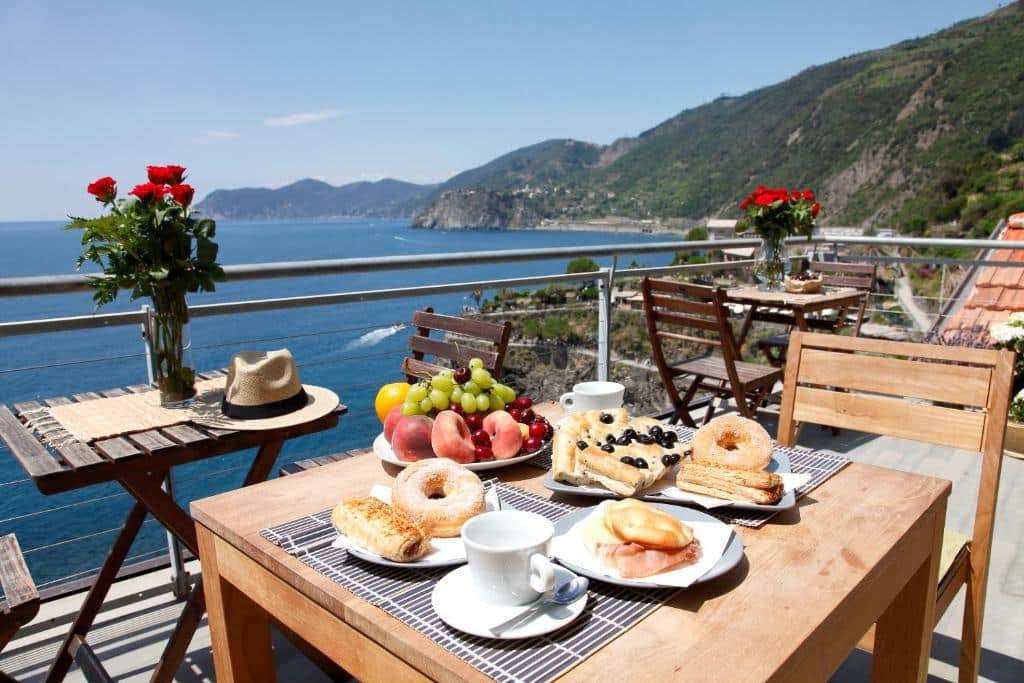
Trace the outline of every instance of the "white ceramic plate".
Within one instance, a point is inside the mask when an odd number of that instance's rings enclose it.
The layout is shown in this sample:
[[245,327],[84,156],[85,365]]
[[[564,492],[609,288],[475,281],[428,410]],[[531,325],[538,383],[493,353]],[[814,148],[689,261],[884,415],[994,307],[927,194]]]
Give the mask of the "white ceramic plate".
[[[452,566],[465,563],[467,558],[461,537],[441,538],[431,538],[432,551],[418,560],[402,563],[385,558],[357,544],[344,535],[338,535],[331,547],[344,549],[350,554],[365,561],[380,565],[407,569]],[[500,503],[494,486],[488,488],[485,494],[486,511],[500,510]],[[370,495],[390,504],[390,488],[385,486],[375,486]]]
[[[785,493],[777,504],[767,505],[744,501],[730,501],[681,491],[672,484],[676,478],[677,467],[673,466],[652,488],[636,498],[652,502],[692,503],[708,509],[723,507],[738,509],[778,511],[791,508],[796,505],[795,488],[803,485],[806,475],[791,475],[790,462],[785,452],[775,450],[771,462],[765,471],[777,473],[792,481],[793,486],[787,485]],[[603,498],[620,498],[623,497],[601,486],[577,486],[554,480],[552,474],[548,472],[543,482],[545,487],[554,492]]]
[[556,522],[552,549],[555,559],[579,574],[598,580],[619,585],[644,588],[667,587],[687,587],[716,578],[735,567],[743,557],[743,545],[738,535],[727,525],[705,513],[688,508],[664,504],[653,504],[659,509],[672,515],[690,526],[702,546],[702,558],[695,565],[678,569],[671,569],[652,576],[638,579],[624,579],[615,570],[607,567],[584,546],[578,527],[595,509],[594,507],[577,510]]
[[[464,465],[470,470],[479,471],[499,468],[523,462],[546,453],[550,453],[551,443],[550,441],[539,450],[528,454],[507,459],[473,463]],[[375,438],[373,445],[373,452],[383,461],[403,468],[412,463],[399,460],[382,433]]]
[[[453,570],[438,582],[432,594],[432,606],[439,617],[446,623],[456,629],[475,636],[505,640],[515,640],[535,637],[556,631],[572,623],[583,611],[587,603],[589,594],[585,593],[569,605],[548,607],[521,625],[503,632],[497,636],[490,631],[492,627],[511,619],[526,610],[528,606],[504,606],[487,603],[477,598],[468,565]],[[560,584],[573,578],[571,572],[561,567],[555,567],[556,583]]]

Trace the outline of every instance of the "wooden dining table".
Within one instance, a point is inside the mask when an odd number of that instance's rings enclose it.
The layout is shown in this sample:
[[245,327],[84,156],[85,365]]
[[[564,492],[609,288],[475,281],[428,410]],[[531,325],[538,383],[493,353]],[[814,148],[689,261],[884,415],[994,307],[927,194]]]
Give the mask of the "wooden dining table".
[[[762,528],[734,528],[746,548],[741,563],[717,579],[683,590],[575,666],[559,680],[815,681],[828,679],[873,624],[877,624],[872,676],[875,681],[924,681],[927,673],[945,509],[951,485],[948,481],[853,462]],[[346,497],[367,495],[373,484],[390,484],[398,470],[369,452],[332,464],[192,503],[192,514],[196,521],[217,679],[222,682],[275,680],[270,634],[272,620],[295,633],[361,681],[488,680],[484,674],[413,628],[348,591],[261,536],[259,530],[328,509]],[[505,482],[551,498],[542,483],[545,472],[526,463],[493,471]],[[557,495],[558,500],[582,506],[595,505],[594,498]]]
[[[815,293],[794,293],[772,290],[766,291],[754,286],[745,286],[726,290],[727,302],[747,307],[743,323],[737,338],[737,346],[741,348],[754,321],[782,324],[805,331],[817,330],[835,332],[842,324],[847,310],[858,308],[866,295],[865,291],[849,287],[826,287]],[[821,317],[822,312],[833,310],[837,312],[834,318]]]

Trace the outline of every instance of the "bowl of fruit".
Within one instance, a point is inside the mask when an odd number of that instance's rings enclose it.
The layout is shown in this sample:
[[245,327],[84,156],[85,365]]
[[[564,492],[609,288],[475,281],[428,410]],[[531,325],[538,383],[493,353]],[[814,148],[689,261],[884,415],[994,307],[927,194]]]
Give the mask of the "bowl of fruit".
[[[405,389],[396,383],[381,387],[377,400],[378,416],[383,420],[383,432],[374,439],[373,450],[381,460],[401,467],[426,458],[445,457],[465,465],[472,470],[492,469],[524,461],[537,455],[550,445],[554,430],[547,419],[534,413],[532,399],[495,380],[479,358],[472,358],[466,367],[444,370]],[[389,400],[393,405],[385,411]]]
[[784,280],[784,287],[786,292],[793,293],[815,293],[821,290],[823,281],[821,274],[810,270],[787,275]]

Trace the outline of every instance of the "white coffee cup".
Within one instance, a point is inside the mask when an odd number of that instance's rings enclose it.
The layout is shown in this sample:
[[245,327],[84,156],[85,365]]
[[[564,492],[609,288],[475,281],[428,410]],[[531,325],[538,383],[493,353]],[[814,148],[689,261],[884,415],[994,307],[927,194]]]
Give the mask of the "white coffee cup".
[[524,605],[536,600],[541,594],[553,589],[555,581],[553,564],[548,558],[550,542],[554,534],[553,524],[543,516],[533,513],[515,510],[500,510],[479,515],[464,523],[461,531],[471,575],[479,597],[484,602],[500,605]]
[[575,384],[572,392],[564,393],[559,399],[561,406],[569,412],[580,412],[593,410],[618,408],[622,406],[625,387],[621,383],[602,381],[592,381]]

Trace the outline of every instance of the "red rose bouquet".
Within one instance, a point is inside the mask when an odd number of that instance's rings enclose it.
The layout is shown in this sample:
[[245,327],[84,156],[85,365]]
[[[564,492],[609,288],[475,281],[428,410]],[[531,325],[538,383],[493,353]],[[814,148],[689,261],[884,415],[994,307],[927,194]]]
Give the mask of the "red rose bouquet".
[[134,186],[127,198],[117,199],[117,181],[107,176],[90,183],[86,190],[110,212],[97,218],[70,217],[68,228],[82,230],[83,252],[76,263],[80,269],[87,261],[99,265],[103,274],[90,278],[97,307],[114,301],[120,289],[130,289],[132,300],[149,296],[153,309],[146,327],[151,354],[153,374],[166,404],[187,399],[194,394],[194,371],[183,363],[185,344],[183,329],[188,320],[186,293],[215,290],[214,282],[223,279],[223,271],[217,263],[218,246],[214,240],[216,225],[212,219],[194,217],[191,207],[195,189],[184,182],[186,168],[179,166],[148,166],[148,182]]
[[736,226],[744,231],[753,230],[762,240],[761,260],[755,272],[765,283],[770,290],[782,285],[785,269],[783,254],[784,241],[788,237],[798,235],[812,236],[815,220],[822,209],[811,189],[791,190],[784,188],[767,188],[763,185],[758,187],[740,203],[740,208],[747,214]]

